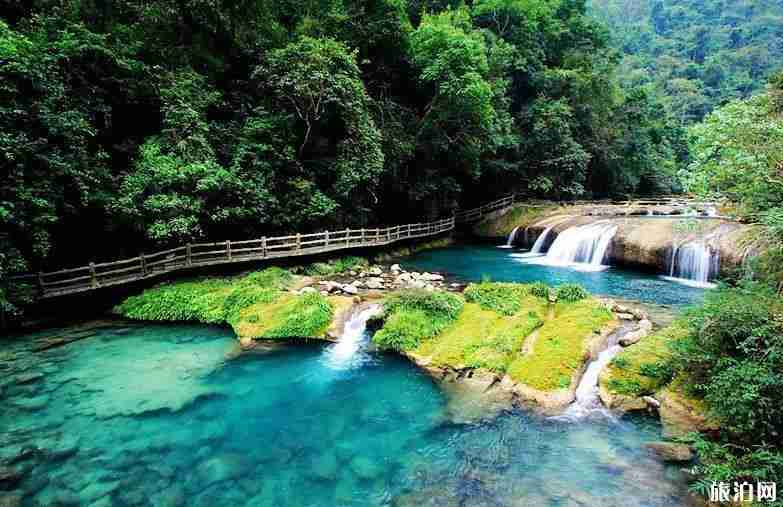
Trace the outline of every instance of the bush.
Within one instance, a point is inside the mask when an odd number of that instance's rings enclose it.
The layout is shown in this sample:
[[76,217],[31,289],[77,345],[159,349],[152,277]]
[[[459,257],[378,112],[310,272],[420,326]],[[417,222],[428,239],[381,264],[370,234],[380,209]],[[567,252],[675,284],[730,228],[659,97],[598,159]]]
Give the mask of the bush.
[[281,319],[281,324],[266,334],[264,338],[290,338],[318,336],[326,331],[332,320],[333,310],[328,300],[318,292],[301,295],[296,298],[292,304],[288,307]]
[[549,295],[549,291],[550,289],[548,285],[542,282],[536,282],[530,286],[530,293],[537,297],[548,299]]
[[579,301],[586,298],[590,295],[586,289],[580,285],[576,284],[563,284],[556,289],[556,296],[558,301],[573,302]]
[[494,311],[499,314],[508,316],[513,315],[521,310],[522,306],[522,298],[526,296],[529,292],[528,287],[519,284],[483,282],[479,284],[470,284],[465,290],[464,295],[467,301],[476,303],[484,309]]
[[391,296],[384,305],[385,313],[387,317],[383,327],[375,334],[373,339],[380,347],[403,351],[410,350],[417,347],[423,339],[430,338],[436,335],[457,318],[464,304],[463,298],[453,293],[438,291],[412,290],[402,292]]
[[304,267],[304,274],[311,276],[327,276],[367,267],[369,263],[366,259],[354,256],[348,256],[330,260],[326,262],[318,262],[310,264]]

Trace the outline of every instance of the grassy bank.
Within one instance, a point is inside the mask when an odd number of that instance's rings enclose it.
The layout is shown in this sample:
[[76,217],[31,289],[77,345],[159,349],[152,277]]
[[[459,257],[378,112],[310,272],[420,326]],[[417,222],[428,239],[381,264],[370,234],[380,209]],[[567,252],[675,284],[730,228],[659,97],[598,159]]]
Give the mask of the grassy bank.
[[294,281],[294,276],[288,271],[278,268],[269,268],[242,277],[227,279],[207,279],[176,282],[146,290],[140,295],[131,297],[115,308],[116,313],[131,319],[154,321],[182,321],[230,325],[240,339],[312,337],[316,338],[323,337],[332,320],[335,310],[350,302],[349,298],[325,297],[318,293],[298,295],[285,291]]
[[599,301],[587,296],[584,291],[572,286],[565,286],[556,291],[560,300],[554,304],[548,303],[549,289],[539,284],[485,283],[469,285],[463,296],[434,292],[414,292],[400,294],[386,303],[386,318],[383,328],[374,336],[377,344],[413,355],[436,367],[484,369],[499,374],[507,374],[514,380],[542,390],[558,389],[583,364],[589,339],[614,317]]

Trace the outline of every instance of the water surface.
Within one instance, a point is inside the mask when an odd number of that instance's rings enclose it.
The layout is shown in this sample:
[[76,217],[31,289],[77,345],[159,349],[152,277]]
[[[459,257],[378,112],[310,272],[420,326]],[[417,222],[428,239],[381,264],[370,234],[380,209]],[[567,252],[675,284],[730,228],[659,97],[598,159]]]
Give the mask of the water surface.
[[579,283],[594,294],[666,305],[685,305],[697,303],[703,298],[704,288],[687,286],[654,274],[613,267],[597,270],[581,270],[570,267],[531,263],[521,251],[487,245],[456,245],[447,248],[424,251],[406,259],[401,263],[406,269],[444,272],[464,281],[481,281],[488,278],[493,281],[530,283],[541,281],[553,286],[565,283]]
[[30,351],[31,337],[2,344],[0,457],[23,477],[15,490],[24,497],[24,505],[297,506],[370,505],[509,505],[532,506],[588,505],[657,506],[680,505],[685,491],[678,468],[661,465],[644,451],[643,443],[661,438],[658,422],[648,418],[567,422],[543,418],[523,410],[508,411],[491,420],[458,423],[461,403],[448,397],[423,373],[398,356],[366,351],[366,337],[353,354],[333,345],[307,344],[233,358],[236,342],[227,330],[202,326],[116,325],[97,329],[94,335],[64,347],[36,353]]

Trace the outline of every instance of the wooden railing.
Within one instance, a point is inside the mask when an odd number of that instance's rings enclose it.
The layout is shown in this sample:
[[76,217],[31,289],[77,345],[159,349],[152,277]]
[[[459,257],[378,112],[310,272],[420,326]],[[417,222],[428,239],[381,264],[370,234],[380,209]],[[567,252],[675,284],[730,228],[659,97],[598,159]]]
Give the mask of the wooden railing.
[[194,243],[158,252],[112,262],[94,263],[81,267],[50,272],[10,277],[9,281],[24,282],[37,286],[40,297],[46,298],[82,292],[144,279],[183,269],[221,264],[307,255],[353,248],[380,246],[407,239],[437,235],[454,229],[456,220],[452,217],[434,222],[401,225],[387,228],[361,229],[349,229],[316,233],[271,237],[249,240]]

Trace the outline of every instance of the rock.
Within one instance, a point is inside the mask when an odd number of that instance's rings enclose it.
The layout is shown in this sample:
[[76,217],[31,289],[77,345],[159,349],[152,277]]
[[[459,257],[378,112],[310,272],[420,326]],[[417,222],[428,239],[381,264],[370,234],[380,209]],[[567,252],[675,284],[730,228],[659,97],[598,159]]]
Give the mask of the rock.
[[43,379],[44,375],[41,373],[26,373],[21,375],[16,376],[15,381],[16,384],[19,385],[29,384]]
[[238,455],[225,453],[211,458],[199,464],[197,468],[197,473],[201,480],[204,488],[212,484],[240,477],[244,472],[244,465],[242,457]]
[[336,479],[338,472],[339,464],[335,455],[330,452],[323,452],[316,456],[311,466],[311,473],[317,478],[329,481],[332,481]]
[[379,476],[382,471],[380,466],[375,462],[365,456],[360,455],[353,458],[350,463],[350,468],[359,479],[369,480]]
[[413,278],[410,273],[403,273],[395,277],[394,283],[399,285],[403,285],[412,281],[414,279]]
[[390,268],[390,270],[394,273],[398,273],[403,270],[399,264],[393,264]]
[[313,293],[318,292],[314,287],[310,286],[309,286],[301,289],[299,292],[301,294]]
[[619,313],[618,312],[617,317],[622,320],[626,320],[630,321],[631,320],[635,320],[635,318],[633,314],[629,313]]
[[120,485],[120,481],[107,482],[91,481],[80,491],[80,497],[89,503],[94,502],[116,491]]
[[25,471],[7,467],[0,466],[0,490],[10,490],[12,489],[21,482],[25,475]]
[[22,495],[15,493],[0,493],[0,507],[22,507]]
[[369,289],[382,289],[384,288],[384,284],[382,279],[377,277],[370,277],[372,278],[367,278],[365,281],[365,286]]
[[424,289],[428,284],[426,282],[417,279],[413,281],[408,285],[412,288],[420,289]]
[[624,347],[627,347],[637,343],[643,338],[647,336],[652,329],[652,323],[648,320],[643,320],[639,322],[637,329],[631,332],[627,333],[619,340],[619,344]]
[[183,507],[186,503],[184,488],[181,485],[175,484],[160,493],[154,498],[153,503],[156,507]]
[[679,463],[688,462],[693,459],[693,453],[688,445],[669,442],[656,442],[646,444],[645,447],[651,451],[661,459],[667,462],[675,462]]
[[323,281],[319,283],[323,290],[329,293],[338,291],[342,289],[342,284],[334,281]]
[[661,405],[659,401],[654,398],[650,396],[643,396],[642,399],[647,405],[648,407],[658,409]]
[[381,275],[383,272],[381,268],[376,266],[377,267],[374,267],[369,270],[369,274],[376,277]]
[[347,285],[342,286],[342,291],[347,294],[354,295],[358,294],[359,292],[358,288],[354,285],[350,284],[345,284]]
[[665,389],[656,396],[660,404],[659,412],[663,428],[664,437],[668,438],[676,436],[683,436],[692,432],[700,432],[715,431],[719,429],[718,423],[708,418],[701,402],[688,398],[681,393]]
[[38,411],[44,409],[48,405],[49,401],[49,395],[41,395],[35,397],[16,400],[14,404],[21,409],[26,411],[33,412]]
[[430,281],[443,281],[444,279],[443,275],[430,273],[423,273],[420,278],[421,280]]

